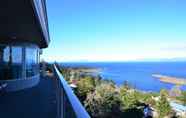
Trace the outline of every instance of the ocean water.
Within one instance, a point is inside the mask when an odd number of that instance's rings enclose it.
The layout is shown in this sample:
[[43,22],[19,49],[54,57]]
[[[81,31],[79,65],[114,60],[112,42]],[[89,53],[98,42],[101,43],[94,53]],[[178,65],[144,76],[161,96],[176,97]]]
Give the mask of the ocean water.
[[[131,85],[140,90],[149,91],[154,91],[158,92],[159,91],[163,88],[167,89],[171,89],[174,85],[172,84],[164,83],[153,77],[152,78],[152,74],[158,74],[170,76],[185,78],[186,80],[186,62],[120,62],[114,63],[110,62],[108,63],[104,63],[98,62],[100,63],[62,63],[62,65],[67,66],[77,67],[81,66],[86,67],[90,67],[99,68],[103,70],[100,73],[101,76],[105,79],[110,79],[114,81],[119,87],[121,85],[125,82],[123,81],[128,81]],[[182,90],[186,90],[186,86],[182,86],[181,88]]]

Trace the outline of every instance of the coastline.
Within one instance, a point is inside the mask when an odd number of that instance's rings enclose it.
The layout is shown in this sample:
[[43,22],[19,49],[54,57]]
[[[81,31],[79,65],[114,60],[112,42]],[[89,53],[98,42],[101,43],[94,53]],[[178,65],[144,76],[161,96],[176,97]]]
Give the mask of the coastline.
[[186,79],[185,78],[181,78],[169,76],[158,74],[152,74],[152,77],[159,79],[161,82],[173,84],[178,85],[186,85]]
[[97,68],[85,67],[64,67],[67,68],[69,70],[70,70],[76,73],[98,73],[102,71],[102,69],[101,68]]
[[[177,78],[181,76],[181,77],[186,78],[186,74],[185,76],[184,71],[182,68],[184,68],[186,64],[184,61],[184,63],[178,62],[179,63],[176,62],[172,63],[67,63],[63,63],[60,65],[68,70],[71,69],[76,71],[71,73],[72,76],[74,74],[73,73],[82,75],[84,74],[96,76],[100,75],[102,78],[107,80],[111,80],[116,83],[117,86],[122,86],[124,81],[127,81],[137,89],[144,91],[149,91],[158,92],[163,88],[170,90],[173,86],[174,88],[175,83],[164,82],[159,80],[158,78],[154,78],[151,74],[160,74],[164,75],[164,73],[172,73],[166,75],[169,76],[173,75]],[[186,90],[186,86],[184,85],[179,88],[182,90]]]

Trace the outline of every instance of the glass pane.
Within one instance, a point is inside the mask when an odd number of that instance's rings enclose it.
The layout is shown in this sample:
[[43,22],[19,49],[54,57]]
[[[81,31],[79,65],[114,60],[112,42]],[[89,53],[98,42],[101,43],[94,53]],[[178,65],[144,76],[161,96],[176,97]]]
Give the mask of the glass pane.
[[11,55],[12,53],[12,58],[11,56],[12,60],[12,76],[15,78],[23,78],[21,77],[22,75],[22,48],[20,47],[12,47],[10,48],[12,51]]
[[26,76],[29,77],[36,75],[39,73],[39,68],[38,59],[38,55],[37,57],[38,53],[37,48],[26,48]]
[[8,65],[9,61],[9,57],[10,53],[8,52],[10,52],[9,47],[5,46],[0,46],[0,80],[6,80],[10,78],[9,75],[10,77],[10,70]]
[[3,80],[14,79],[18,79],[22,78],[22,47],[10,46],[4,46],[0,45],[0,79]]

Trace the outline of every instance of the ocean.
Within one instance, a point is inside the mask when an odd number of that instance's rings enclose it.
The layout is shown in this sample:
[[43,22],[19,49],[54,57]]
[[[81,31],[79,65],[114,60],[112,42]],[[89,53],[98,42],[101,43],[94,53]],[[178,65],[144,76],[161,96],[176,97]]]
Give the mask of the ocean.
[[[91,62],[92,63],[62,63],[62,65],[66,66],[77,67],[81,66],[86,67],[100,68],[101,70],[100,75],[105,79],[110,79],[114,81],[118,86],[122,85],[125,81],[129,82],[131,85],[137,89],[145,91],[152,91],[157,92],[164,88],[165,89],[170,89],[174,86],[173,84],[165,83],[164,83],[153,77],[152,78],[152,74],[159,74],[169,76],[185,78],[186,80],[186,62],[110,62],[106,63],[96,62],[95,63]],[[182,90],[186,90],[186,86],[182,86],[181,88]]]

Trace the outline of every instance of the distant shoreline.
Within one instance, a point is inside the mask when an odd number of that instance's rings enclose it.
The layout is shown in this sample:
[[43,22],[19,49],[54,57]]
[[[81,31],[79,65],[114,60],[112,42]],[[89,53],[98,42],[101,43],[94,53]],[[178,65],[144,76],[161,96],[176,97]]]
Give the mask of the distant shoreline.
[[152,74],[152,78],[153,77],[158,79],[162,82],[173,84],[178,85],[186,85],[186,79],[184,78],[173,77],[171,76],[167,76],[159,74]]
[[102,69],[100,68],[84,67],[80,66],[81,67],[73,67],[67,66],[64,68],[69,68],[67,69],[72,70],[77,73],[83,73],[81,72],[86,73],[98,73],[102,71]]
[[81,61],[77,62],[73,61],[65,62],[59,62],[62,64],[85,64],[89,63],[87,64],[92,63],[186,63],[186,60],[182,60],[184,61]]
[[[178,79],[180,78],[182,79],[186,79],[185,71],[181,68],[185,68],[186,63],[182,64],[174,63],[175,64],[165,63],[74,63],[61,63],[61,66],[67,70],[73,70],[71,71],[73,75],[73,73],[83,75],[83,74],[87,75],[91,75],[96,77],[100,77],[103,79],[107,80],[111,80],[116,83],[117,86],[122,86],[125,81],[127,81],[130,85],[139,90],[146,91],[151,91],[158,92],[163,88],[170,90],[173,87],[177,84],[179,84],[180,85],[179,81],[178,83],[160,80],[158,77],[153,77],[152,74],[161,75],[170,77],[174,77]],[[181,84],[180,88],[182,90],[186,90],[186,84]],[[172,75],[168,74],[163,74],[166,73],[172,73]],[[76,72],[72,72],[74,70]]]

